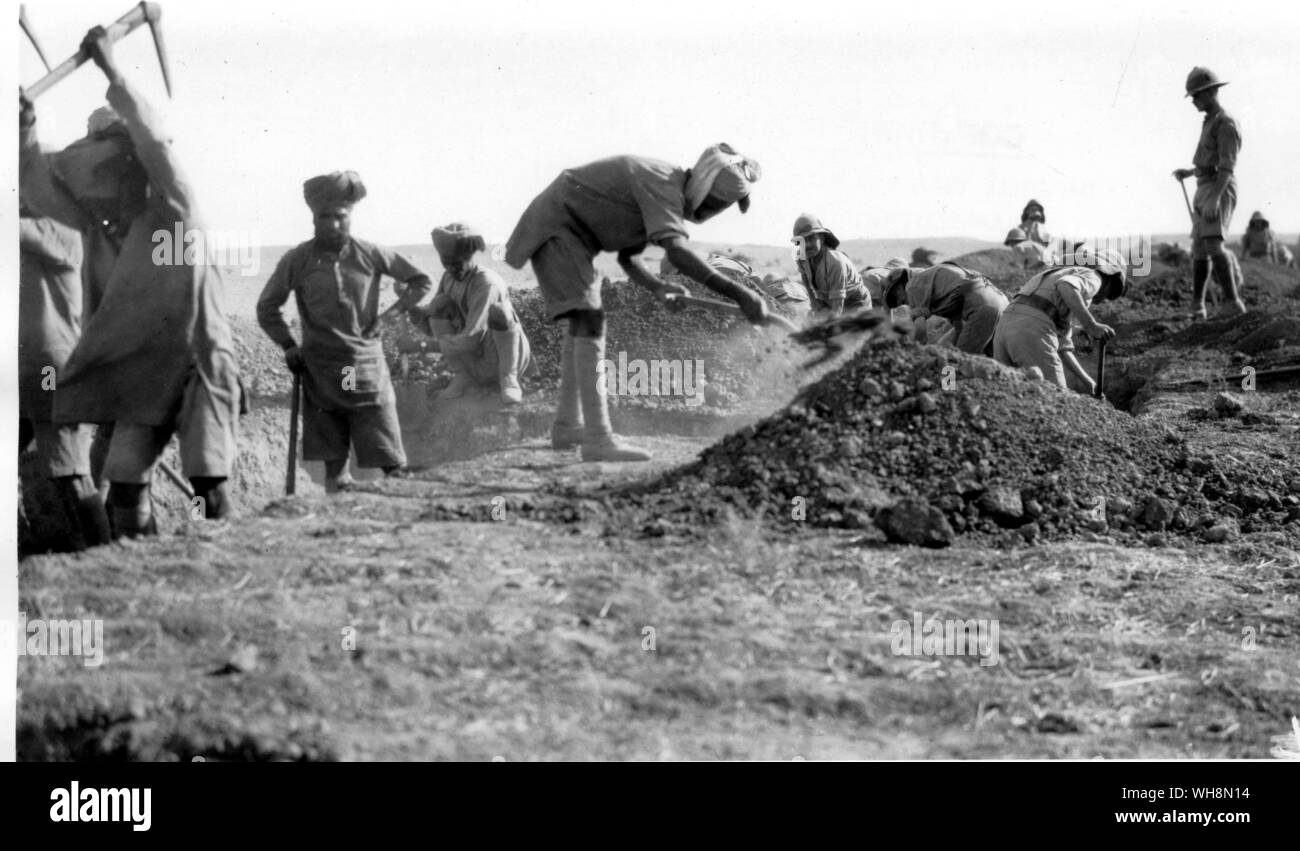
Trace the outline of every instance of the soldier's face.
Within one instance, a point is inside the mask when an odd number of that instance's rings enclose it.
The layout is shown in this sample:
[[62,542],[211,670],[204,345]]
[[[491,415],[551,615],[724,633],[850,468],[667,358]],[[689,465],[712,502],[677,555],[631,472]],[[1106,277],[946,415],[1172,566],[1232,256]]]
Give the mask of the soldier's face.
[[1192,103],[1198,111],[1207,112],[1217,101],[1217,90],[1213,89],[1209,89],[1197,93],[1192,96]]
[[340,250],[347,240],[350,234],[350,209],[344,205],[323,209],[314,216],[316,241],[325,247],[335,250]]
[[463,278],[466,272],[470,267],[472,259],[472,255],[468,257],[460,256],[455,257],[439,253],[439,257],[444,269],[457,279]]
[[809,257],[815,257],[819,256],[823,249],[825,242],[824,235],[820,234],[811,234],[804,237],[805,241],[805,248],[806,252]]
[[694,213],[694,220],[698,223],[703,222],[715,216],[730,206],[735,202],[723,201],[716,196],[710,193],[699,206]]

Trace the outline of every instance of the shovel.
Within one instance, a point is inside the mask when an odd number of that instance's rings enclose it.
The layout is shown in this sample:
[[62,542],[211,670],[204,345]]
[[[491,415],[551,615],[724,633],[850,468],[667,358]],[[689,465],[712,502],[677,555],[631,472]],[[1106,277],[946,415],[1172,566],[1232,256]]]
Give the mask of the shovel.
[[1096,379],[1093,393],[1094,397],[1103,400],[1105,399],[1104,390],[1106,359],[1106,352],[1107,342],[1105,338],[1100,338],[1097,342],[1097,356]]
[[297,451],[301,392],[301,375],[295,372],[291,394],[291,415],[287,465],[285,484],[285,496],[294,495],[296,490]]
[[[685,295],[674,294],[667,297],[672,302],[693,307],[699,307],[733,315],[743,315],[743,312],[739,306],[731,303]],[[777,327],[792,335],[799,330],[798,326],[782,316],[770,311],[767,318],[767,324]]]

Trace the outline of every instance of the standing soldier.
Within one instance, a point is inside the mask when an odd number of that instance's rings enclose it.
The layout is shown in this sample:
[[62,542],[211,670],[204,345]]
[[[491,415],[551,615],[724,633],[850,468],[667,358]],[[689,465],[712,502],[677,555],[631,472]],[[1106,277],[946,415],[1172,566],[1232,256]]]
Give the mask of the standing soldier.
[[604,313],[593,260],[600,251],[617,251],[619,264],[630,279],[668,305],[685,287],[662,281],[650,273],[639,258],[648,242],[665,248],[667,261],[679,272],[738,303],[751,322],[762,323],[767,317],[766,303],[757,293],[717,272],[687,244],[686,221],[702,223],[736,203],[743,213],[749,208],[751,187],[761,176],[759,165],[724,143],[709,147],[690,170],[659,160],[633,155],[615,156],[563,171],[527,208],[507,243],[506,260],[515,269],[530,261],[553,320],[568,319],[569,327],[561,355],[561,378],[557,416],[552,429],[552,445],[556,450],[580,445],[585,461],[646,461],[650,454],[619,442],[611,429],[602,379],[605,350]]
[[[361,468],[382,468],[387,475],[400,474],[406,462],[392,383],[379,336],[380,320],[379,302],[381,278],[386,275],[407,285],[398,302],[409,311],[433,288],[430,278],[394,251],[350,236],[350,212],[367,193],[357,173],[347,171],[314,177],[304,182],[304,200],[313,213],[315,237],[289,250],[278,263],[257,303],[259,326],[284,350],[288,369],[303,376],[303,459],[324,461],[327,493],[349,489],[352,483],[344,474],[351,446]],[[283,316],[283,305],[294,294],[302,328],[301,345],[293,336]]]
[[80,531],[79,540],[72,541],[75,549],[107,543],[111,536],[103,501],[90,475],[90,426],[52,422],[53,398],[58,379],[80,335],[82,304],[82,283],[79,275],[83,252],[80,233],[49,218],[30,217],[26,208],[20,209],[20,273],[18,338],[20,451],[34,440],[43,470],[54,480],[62,509],[72,528]]
[[503,404],[514,405],[522,401],[522,390],[518,378],[528,372],[532,364],[530,344],[514,309],[506,283],[499,274],[478,264],[475,257],[486,248],[483,236],[469,225],[453,223],[432,230],[432,241],[445,271],[433,300],[427,307],[412,309],[409,314],[414,324],[434,337],[434,343],[453,373],[453,381],[439,394],[438,399],[457,399],[475,385],[497,384]]
[[1076,323],[1091,337],[1108,340],[1115,335],[1114,329],[1095,320],[1088,308],[1088,304],[1120,298],[1126,288],[1126,264],[1118,252],[1107,249],[1097,253],[1095,267],[1068,266],[1045,270],[1028,281],[1001,315],[993,339],[994,357],[998,362],[1027,370],[1034,369],[1046,380],[1066,389],[1065,367],[1092,392],[1095,382],[1082,368],[1073,354],[1072,330]]
[[103,474],[110,481],[109,500],[115,533],[132,537],[156,532],[150,490],[154,468],[174,432],[179,435],[181,463],[206,518],[223,518],[233,510],[226,485],[236,457],[236,431],[242,396],[229,325],[223,311],[221,273],[204,258],[156,259],[156,234],[201,233],[203,226],[194,198],[159,119],[120,74],[103,27],[95,27],[81,45],[109,80],[107,98],[119,120],[54,155],[43,155],[36,139],[32,106],[24,102],[21,119],[20,170],[24,200],[35,210],[84,232],[100,231],[113,248],[86,262],[96,267],[91,278],[103,284],[77,345],[57,379],[53,418],[58,423],[114,423]]
[[983,276],[950,261],[945,261],[936,266],[923,269],[913,268],[896,269],[889,276],[884,295],[884,304],[891,310],[907,304],[914,324],[916,342],[924,344],[929,340],[925,320],[933,315],[946,320],[952,325],[953,345],[963,352],[980,355],[992,355],[992,341],[999,318],[1008,305],[1008,299]]
[[871,295],[863,278],[846,254],[837,250],[840,243],[837,237],[813,215],[805,213],[799,216],[794,224],[792,241],[800,247],[797,260],[802,279],[810,294],[813,312],[826,311],[832,319],[847,310],[869,309],[872,305]]
[[1219,315],[1230,316],[1247,312],[1239,295],[1240,270],[1224,247],[1224,239],[1237,202],[1237,189],[1234,172],[1242,141],[1238,123],[1220,106],[1217,89],[1227,84],[1205,67],[1194,67],[1187,78],[1186,93],[1197,110],[1206,114],[1193,159],[1194,169],[1177,169],[1172,173],[1179,182],[1195,175],[1197,183],[1193,204],[1192,248],[1194,289],[1194,318],[1206,318],[1205,295],[1211,269],[1223,289],[1225,304]]

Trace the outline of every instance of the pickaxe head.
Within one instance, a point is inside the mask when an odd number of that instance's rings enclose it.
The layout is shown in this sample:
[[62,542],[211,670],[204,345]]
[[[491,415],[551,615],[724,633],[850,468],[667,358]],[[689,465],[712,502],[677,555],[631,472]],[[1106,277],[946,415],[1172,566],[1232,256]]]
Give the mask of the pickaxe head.
[[150,29],[158,56],[165,86],[169,97],[172,97],[169,63],[161,25],[162,10],[158,4],[145,2],[141,4],[144,10],[144,15]]
[[25,14],[25,6],[20,4],[19,15],[20,13],[20,27],[27,36],[48,72],[52,69],[35,34]]

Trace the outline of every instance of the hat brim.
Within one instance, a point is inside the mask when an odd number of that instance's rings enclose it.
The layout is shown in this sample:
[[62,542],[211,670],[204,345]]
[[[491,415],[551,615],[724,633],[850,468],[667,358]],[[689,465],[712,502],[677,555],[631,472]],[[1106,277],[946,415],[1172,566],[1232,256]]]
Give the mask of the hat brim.
[[829,230],[823,227],[814,228],[800,235],[802,237],[807,237],[815,235],[822,235],[827,246],[833,249],[838,249],[840,242],[837,237]]
[[1197,94],[1205,91],[1219,88],[1228,84],[1228,81],[1223,81],[1202,86],[1192,91],[1186,93],[1185,97],[1189,98]]

